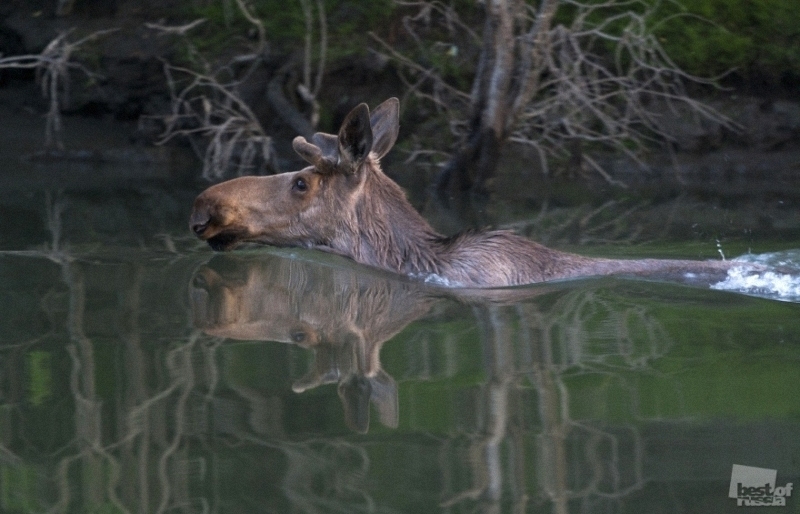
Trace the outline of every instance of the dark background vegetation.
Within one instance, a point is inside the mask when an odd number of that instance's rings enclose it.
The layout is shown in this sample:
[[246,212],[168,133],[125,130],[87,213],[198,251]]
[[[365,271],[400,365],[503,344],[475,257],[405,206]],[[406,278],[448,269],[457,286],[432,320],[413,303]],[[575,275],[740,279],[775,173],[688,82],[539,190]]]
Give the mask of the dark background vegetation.
[[[141,143],[157,142],[163,127],[153,120],[169,112],[170,94],[164,75],[165,63],[200,70],[217,70],[226,65],[230,80],[240,80],[237,91],[250,106],[276,149],[276,168],[285,169],[294,159],[288,143],[297,132],[267,100],[267,84],[282,71],[282,90],[298,112],[310,116],[309,107],[297,96],[296,87],[301,80],[299,66],[286,66],[299,58],[306,32],[306,21],[299,1],[257,0],[246,4],[264,26],[265,42],[257,69],[237,61],[237,57],[253,51],[259,37],[253,24],[242,15],[234,0],[7,0],[0,5],[0,52],[4,57],[40,53],[57,34],[73,29],[73,40],[104,28],[120,29],[81,47],[72,58],[97,74],[91,78],[74,72],[68,92],[60,106],[65,115],[100,116],[138,123],[130,138]],[[743,135],[718,134],[718,128],[699,133],[688,129],[675,138],[677,150],[696,154],[714,151],[727,144],[762,151],[784,150],[797,144],[800,128],[800,32],[800,14],[793,0],[679,0],[657,4],[661,14],[652,29],[675,64],[690,74],[716,78],[721,89],[700,85],[689,88],[689,94],[718,103],[713,105],[741,125]],[[324,0],[328,39],[323,86],[316,100],[319,107],[318,130],[333,131],[351,107],[363,100],[373,105],[393,94],[403,99],[403,127],[399,149],[412,153],[425,148],[448,153],[455,141],[441,128],[447,125],[436,108],[413,97],[398,76],[399,63],[386,58],[371,32],[404,54],[440,71],[448,82],[467,90],[474,74],[477,55],[455,54],[446,47],[440,54],[423,53],[404,27],[405,19],[415,8],[388,0],[356,1]],[[29,70],[0,70],[0,91],[7,104],[44,112],[46,103],[34,83],[35,73]],[[475,1],[455,0],[448,2],[479,34],[483,10]],[[155,31],[146,25],[179,26],[201,18],[207,21],[181,36]],[[558,11],[565,22],[569,8]]]

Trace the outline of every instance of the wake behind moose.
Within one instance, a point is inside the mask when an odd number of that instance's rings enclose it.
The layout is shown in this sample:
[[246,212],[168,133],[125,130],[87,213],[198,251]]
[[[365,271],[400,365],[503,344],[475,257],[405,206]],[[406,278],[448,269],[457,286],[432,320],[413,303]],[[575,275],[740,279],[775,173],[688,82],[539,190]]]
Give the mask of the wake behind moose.
[[350,258],[359,263],[453,287],[488,288],[511,286],[572,278],[614,274],[675,277],[699,275],[722,278],[735,263],[727,261],[705,261],[652,259],[626,260],[591,258],[551,249],[506,230],[467,231],[453,236],[446,236],[436,232],[408,201],[403,190],[381,170],[380,161],[394,145],[399,132],[399,100],[391,98],[370,111],[366,104],[357,105],[345,118],[337,135],[316,132],[309,141],[300,135],[293,140],[293,148],[310,165],[300,170],[269,176],[240,177],[209,187],[195,199],[190,221],[191,230],[215,250],[228,250],[248,241],[282,247],[302,247],[330,252]]

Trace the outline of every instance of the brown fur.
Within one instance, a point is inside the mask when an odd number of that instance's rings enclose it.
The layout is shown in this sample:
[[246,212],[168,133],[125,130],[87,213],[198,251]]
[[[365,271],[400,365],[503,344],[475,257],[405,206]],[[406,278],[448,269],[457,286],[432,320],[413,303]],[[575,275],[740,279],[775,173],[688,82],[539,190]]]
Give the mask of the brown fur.
[[399,102],[391,98],[370,113],[365,104],[358,105],[345,119],[337,136],[317,132],[310,143],[300,136],[294,140],[294,149],[312,165],[299,171],[264,177],[241,177],[210,187],[196,198],[190,222],[192,230],[216,250],[227,250],[247,241],[279,246],[293,246],[320,249],[349,257],[360,263],[420,278],[434,277],[445,284],[461,287],[502,287],[585,276],[619,274],[654,275],[711,274],[722,278],[732,264],[722,261],[629,260],[594,259],[550,249],[507,231],[468,232],[452,237],[439,235],[408,202],[402,189],[381,171],[379,160],[393,147],[399,128]]

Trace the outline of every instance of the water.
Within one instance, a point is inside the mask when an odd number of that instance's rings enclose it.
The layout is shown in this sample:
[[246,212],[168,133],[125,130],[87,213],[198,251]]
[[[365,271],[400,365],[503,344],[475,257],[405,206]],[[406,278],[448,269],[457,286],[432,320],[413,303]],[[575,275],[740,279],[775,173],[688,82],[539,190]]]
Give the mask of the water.
[[776,252],[761,254],[748,254],[736,258],[734,262],[755,263],[768,267],[767,271],[757,272],[749,271],[745,268],[734,268],[730,270],[726,279],[711,285],[712,289],[726,290],[768,298],[787,301],[800,302],[800,250]]
[[[510,226],[560,248],[604,256],[710,258],[740,255],[776,269],[753,284],[733,275],[713,288],[619,278],[586,279],[476,294],[461,293],[359,267],[343,259],[308,251],[251,249],[216,256],[188,235],[185,222],[192,197],[199,189],[151,169],[146,179],[111,180],[133,174],[124,162],[74,170],[75,164],[27,164],[6,158],[0,172],[8,186],[0,195],[0,312],[0,512],[570,512],[747,512],[727,495],[734,463],[777,470],[777,484],[800,483],[800,309],[797,303],[798,226],[787,213],[796,211],[796,199],[764,196],[707,207],[717,201],[689,193],[658,199],[648,196],[612,200],[552,192],[543,201],[520,198],[451,210],[426,204],[424,212],[443,228],[457,218]],[[788,497],[787,511],[800,512],[800,499]]]

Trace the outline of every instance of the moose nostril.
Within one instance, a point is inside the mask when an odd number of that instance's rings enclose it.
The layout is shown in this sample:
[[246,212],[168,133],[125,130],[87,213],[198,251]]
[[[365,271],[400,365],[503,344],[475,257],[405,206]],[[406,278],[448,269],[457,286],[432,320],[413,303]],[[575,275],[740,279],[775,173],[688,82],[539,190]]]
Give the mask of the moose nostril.
[[205,223],[195,223],[191,224],[191,229],[195,234],[199,236],[203,234],[208,227],[208,223],[207,222]]

